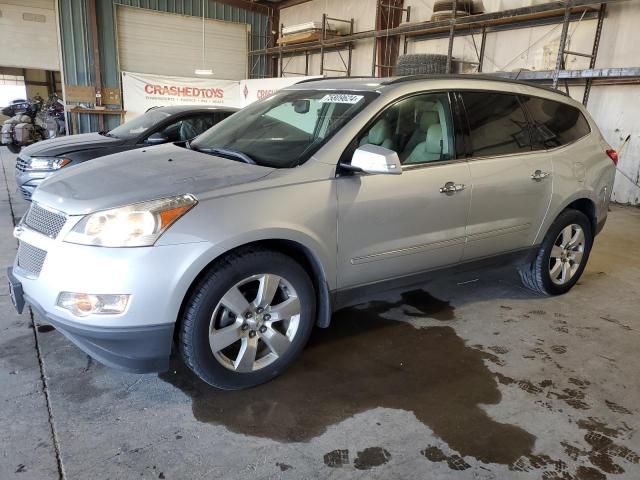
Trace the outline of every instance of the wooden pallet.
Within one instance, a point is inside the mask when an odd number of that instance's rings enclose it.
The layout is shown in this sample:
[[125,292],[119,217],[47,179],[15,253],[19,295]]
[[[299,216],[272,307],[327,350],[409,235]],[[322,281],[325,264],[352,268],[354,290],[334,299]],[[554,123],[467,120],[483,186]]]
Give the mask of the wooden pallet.
[[[294,34],[284,35],[280,38],[278,38],[277,43],[280,45],[296,44],[301,43],[316,41],[320,40],[322,36],[322,31],[319,29],[316,29],[307,31]],[[340,35],[341,34],[334,30],[326,30],[326,38],[332,38]]]

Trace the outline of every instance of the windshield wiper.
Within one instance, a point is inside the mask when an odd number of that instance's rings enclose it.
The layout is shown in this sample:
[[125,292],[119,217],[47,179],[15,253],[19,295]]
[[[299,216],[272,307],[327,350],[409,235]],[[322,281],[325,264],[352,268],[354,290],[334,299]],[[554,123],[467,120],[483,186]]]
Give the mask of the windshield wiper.
[[249,164],[256,165],[256,162],[248,155],[240,151],[235,150],[226,148],[203,148],[197,147],[193,145],[189,142],[186,146],[190,149],[204,153],[223,156],[224,157],[230,157],[239,159],[243,162]]

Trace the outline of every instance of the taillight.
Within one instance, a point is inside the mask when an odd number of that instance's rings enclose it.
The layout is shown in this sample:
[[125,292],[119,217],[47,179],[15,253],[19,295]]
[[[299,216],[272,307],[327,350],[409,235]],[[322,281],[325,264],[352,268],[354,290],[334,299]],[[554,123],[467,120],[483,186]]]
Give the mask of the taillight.
[[616,150],[612,149],[608,149],[607,151],[606,149],[606,153],[613,162],[616,167],[618,164],[618,154]]

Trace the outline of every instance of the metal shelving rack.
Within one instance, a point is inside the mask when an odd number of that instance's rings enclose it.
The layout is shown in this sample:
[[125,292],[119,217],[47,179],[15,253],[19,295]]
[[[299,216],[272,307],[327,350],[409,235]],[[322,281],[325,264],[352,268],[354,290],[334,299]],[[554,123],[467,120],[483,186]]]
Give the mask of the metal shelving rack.
[[[290,75],[309,75],[309,61],[310,55],[317,52],[320,56],[320,75],[324,75],[325,72],[340,73],[350,76],[351,74],[352,52],[354,47],[354,42],[343,42],[336,44],[328,45],[329,41],[332,37],[327,37],[329,22],[342,23],[349,25],[348,37],[354,34],[354,18],[348,20],[330,17],[326,14],[322,14],[322,25],[319,40],[314,42],[299,43],[287,45],[280,45],[272,49],[265,49],[277,52],[279,76]],[[333,69],[325,67],[325,54],[331,52],[337,52],[345,69]],[[286,71],[287,66],[291,59],[303,55],[305,58],[305,72],[300,72]],[[282,38],[284,25],[280,24],[280,38]],[[343,51],[346,51],[346,61],[343,55]],[[287,58],[290,59],[285,63]]]
[[[349,62],[346,71],[350,74],[351,52],[356,42],[367,39],[397,36],[403,36],[405,54],[408,42],[436,38],[449,38],[448,64],[451,64],[453,43],[456,37],[481,33],[482,37],[477,71],[482,72],[486,39],[488,33],[498,31],[561,23],[562,29],[561,40],[555,69],[546,71],[494,72],[490,74],[546,83],[556,86],[561,79],[565,84],[579,82],[586,85],[583,103],[588,100],[590,88],[593,84],[612,83],[640,83],[640,67],[595,69],[595,64],[606,11],[606,5],[631,0],[563,0],[533,6],[436,21],[405,23],[393,28],[359,32],[327,39],[325,35],[317,41],[293,45],[284,45],[249,52],[249,55],[285,56],[302,52],[326,52],[332,49],[343,49],[348,46],[349,52]],[[571,51],[566,49],[566,42],[569,23],[581,19],[598,19],[592,52],[590,54]],[[588,69],[578,70],[564,70],[564,61],[567,55],[578,55],[590,58],[590,65]],[[371,71],[375,77],[376,63],[375,52]]]

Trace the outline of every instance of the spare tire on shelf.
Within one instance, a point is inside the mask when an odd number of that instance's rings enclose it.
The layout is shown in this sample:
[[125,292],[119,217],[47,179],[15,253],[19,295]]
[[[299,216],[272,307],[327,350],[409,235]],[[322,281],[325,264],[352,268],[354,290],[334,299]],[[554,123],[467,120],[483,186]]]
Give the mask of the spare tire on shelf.
[[[434,4],[433,11],[434,13],[439,12],[449,11],[453,11],[454,7],[454,3],[453,0],[437,0]],[[471,14],[473,7],[473,0],[457,0],[456,7],[457,11],[463,11]]]
[[433,14],[431,18],[432,21],[438,21],[453,18],[455,8],[455,17],[462,17],[470,15],[473,10],[473,0],[459,0],[455,2],[452,0],[436,0],[433,9]]
[[471,12],[472,15],[476,15],[485,13],[485,10],[484,5],[482,0],[473,0],[473,2]]
[[[454,17],[453,11],[445,11],[441,12],[438,12],[433,14],[431,18],[431,21],[437,21],[446,20],[450,19]],[[457,12],[455,16],[457,18],[468,16],[470,15],[468,12],[464,11],[457,11]]]
[[396,69],[396,75],[437,74],[442,74],[446,73],[447,56],[439,54],[407,54],[399,57]]

